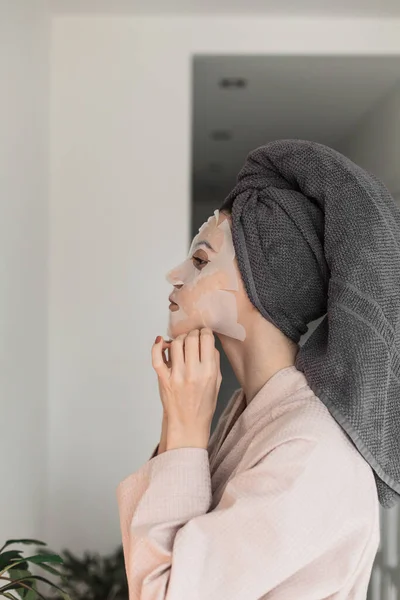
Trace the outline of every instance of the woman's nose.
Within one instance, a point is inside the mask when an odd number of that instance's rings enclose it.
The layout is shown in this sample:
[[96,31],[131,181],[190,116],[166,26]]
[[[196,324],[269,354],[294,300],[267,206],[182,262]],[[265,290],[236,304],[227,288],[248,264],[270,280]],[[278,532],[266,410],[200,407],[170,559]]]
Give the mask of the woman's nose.
[[179,288],[183,286],[183,282],[180,276],[179,269],[180,268],[174,268],[169,271],[166,276],[167,281],[175,287]]

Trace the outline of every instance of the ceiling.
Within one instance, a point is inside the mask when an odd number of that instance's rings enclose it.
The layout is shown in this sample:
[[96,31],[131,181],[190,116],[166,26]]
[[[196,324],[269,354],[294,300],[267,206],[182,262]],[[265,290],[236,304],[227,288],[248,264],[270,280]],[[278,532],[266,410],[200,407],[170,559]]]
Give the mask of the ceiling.
[[[291,138],[312,139],[340,149],[340,142],[373,107],[400,82],[400,56],[232,56],[207,56],[193,57],[193,119],[192,182],[194,203],[215,205],[216,200],[228,194],[249,151],[276,138]],[[167,0],[48,0],[54,14],[153,14],[208,15],[241,13],[246,15],[259,14],[298,17],[382,17],[400,18],[400,0],[279,0]],[[233,87],[221,88],[218,83],[222,77],[238,77],[246,80],[246,86],[238,89]],[[231,138],[215,140],[210,137],[213,131],[229,131]]]
[[55,12],[68,13],[96,13],[100,12],[105,13],[127,12],[137,14],[206,14],[262,14],[293,16],[315,16],[400,17],[400,2],[396,0],[334,0],[281,0],[277,3],[277,0],[49,0],[51,7]]
[[[290,138],[307,139],[330,145],[340,151],[341,143],[363,117],[387,94],[400,83],[400,56],[230,56],[195,56],[193,64],[194,74],[193,107],[193,139],[192,160],[194,201],[211,205],[228,194],[248,153],[253,149],[275,139]],[[243,78],[247,81],[246,87],[232,87],[222,88],[218,85],[222,77]],[[212,139],[212,131],[220,132],[219,139]],[[223,139],[226,132],[231,135],[230,139]]]

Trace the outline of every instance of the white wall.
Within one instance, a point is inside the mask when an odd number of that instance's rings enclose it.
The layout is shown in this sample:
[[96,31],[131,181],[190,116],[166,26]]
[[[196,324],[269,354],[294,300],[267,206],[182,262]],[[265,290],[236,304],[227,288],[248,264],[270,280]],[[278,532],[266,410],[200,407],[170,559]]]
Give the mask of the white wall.
[[0,377],[1,423],[0,445],[2,472],[0,503],[0,547],[6,538],[37,537],[43,534],[46,485],[47,324],[47,282],[46,277],[47,253],[48,169],[47,165],[48,111],[48,58],[49,24],[44,3],[40,0],[29,2],[22,0],[0,0],[0,214]]
[[395,54],[400,52],[400,21],[302,20],[255,18],[177,18],[61,16],[53,20],[51,50],[51,136],[49,348],[50,443],[48,537],[52,542],[77,549],[111,550],[120,540],[115,489],[120,480],[143,465],[158,441],[161,427],[161,406],[149,351],[156,335],[166,333],[168,284],[164,280],[165,271],[187,252],[189,239],[191,120],[191,58],[194,53]]
[[354,161],[364,168],[372,172],[384,182],[390,191],[400,203],[400,171],[399,167],[400,147],[400,83],[365,115],[356,126],[341,143],[342,152],[346,154]]

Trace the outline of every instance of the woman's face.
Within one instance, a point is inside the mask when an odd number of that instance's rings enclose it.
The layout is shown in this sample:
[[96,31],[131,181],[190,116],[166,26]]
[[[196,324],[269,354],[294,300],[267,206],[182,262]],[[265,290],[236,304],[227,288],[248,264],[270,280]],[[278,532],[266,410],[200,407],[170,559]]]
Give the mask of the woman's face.
[[214,331],[241,340],[245,339],[245,331],[243,326],[237,322],[238,316],[237,294],[243,287],[236,261],[229,220],[225,215],[216,210],[214,214],[201,227],[193,240],[186,260],[167,273],[167,280],[175,287],[170,297],[171,302],[169,316],[168,335],[173,339],[180,334],[187,333],[194,328],[209,327]]

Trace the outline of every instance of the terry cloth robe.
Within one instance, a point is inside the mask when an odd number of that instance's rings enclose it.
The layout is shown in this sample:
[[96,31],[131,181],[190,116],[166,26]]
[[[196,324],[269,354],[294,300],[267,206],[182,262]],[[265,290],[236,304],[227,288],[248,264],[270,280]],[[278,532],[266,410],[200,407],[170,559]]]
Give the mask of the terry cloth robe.
[[210,439],[208,449],[191,447],[171,449],[157,456],[158,445],[146,463],[119,483],[116,491],[130,600],[365,600],[374,561],[380,541],[379,503],[373,471],[322,402],[312,392],[303,373],[293,365],[276,372],[247,405],[242,388],[235,391],[224,410]]

